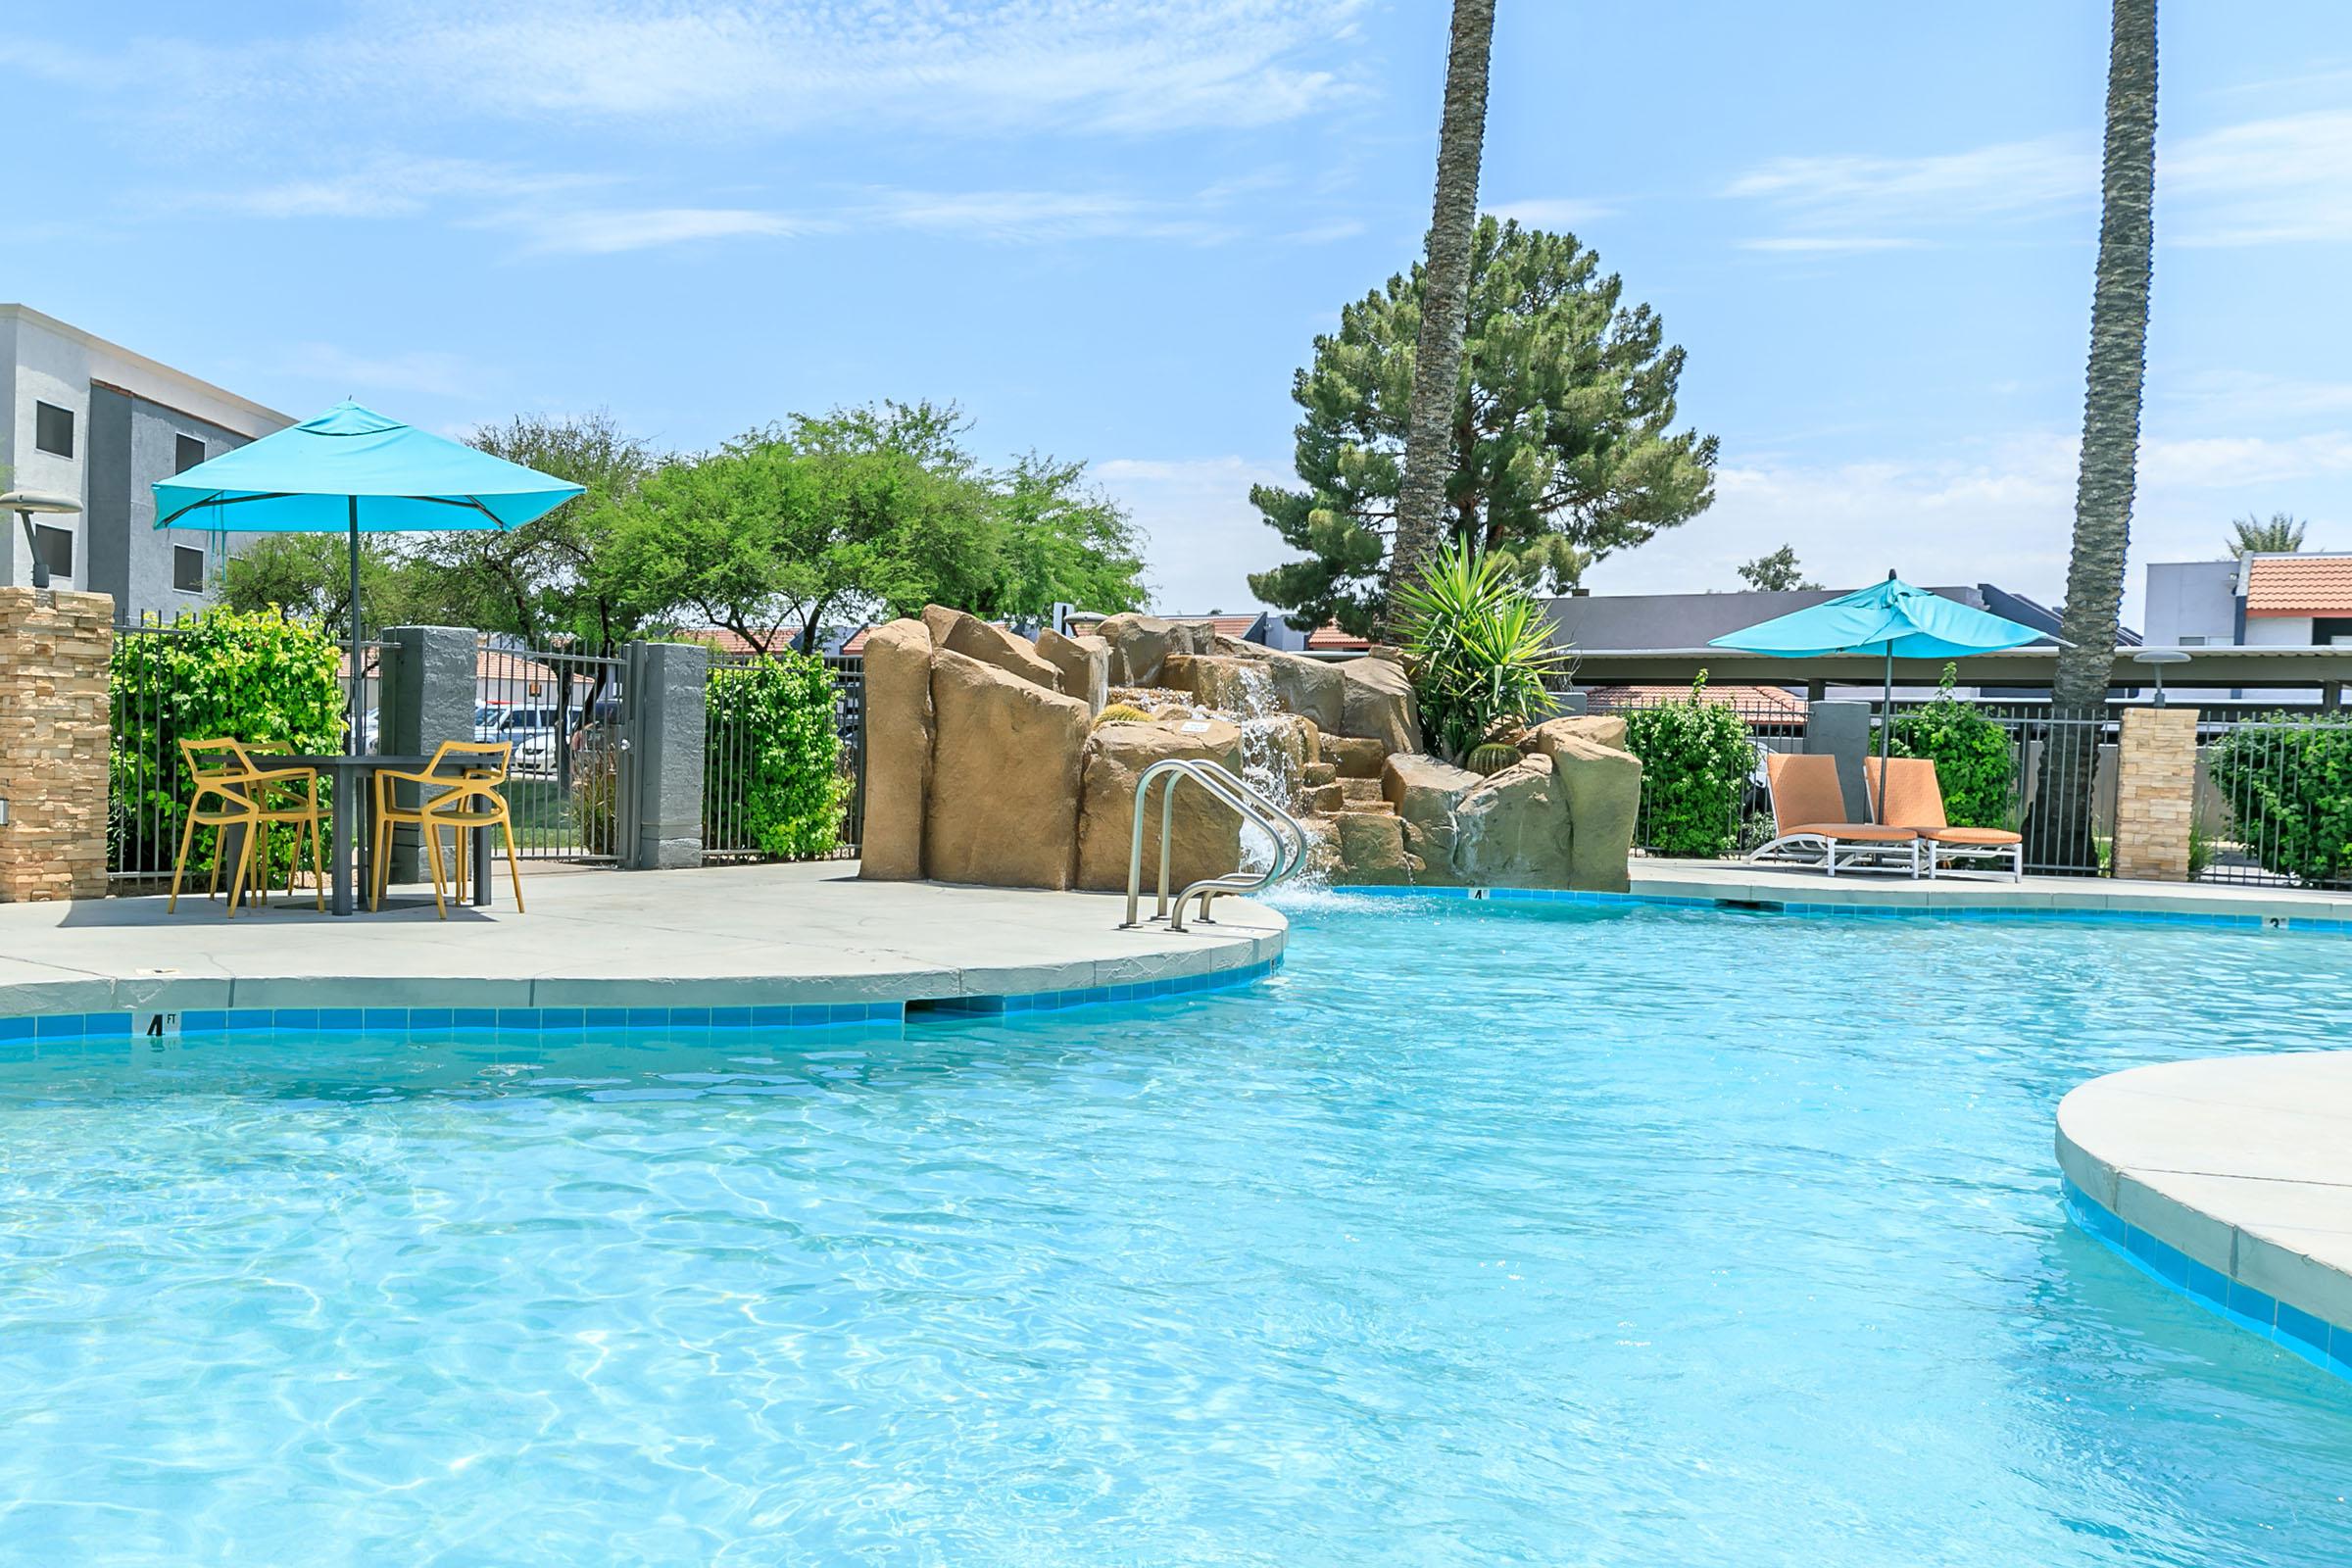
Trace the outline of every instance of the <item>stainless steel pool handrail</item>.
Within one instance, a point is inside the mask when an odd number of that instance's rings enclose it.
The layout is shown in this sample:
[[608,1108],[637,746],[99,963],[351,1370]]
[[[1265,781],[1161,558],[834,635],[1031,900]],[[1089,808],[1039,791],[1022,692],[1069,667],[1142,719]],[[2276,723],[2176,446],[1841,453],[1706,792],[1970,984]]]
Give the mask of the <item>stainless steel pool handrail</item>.
[[[1161,799],[1160,862],[1155,920],[1166,918],[1172,931],[1183,931],[1185,903],[1198,894],[1200,921],[1213,924],[1209,902],[1219,896],[1259,892],[1295,874],[1305,863],[1310,844],[1305,830],[1283,807],[1222,765],[1202,760],[1167,759],[1150,765],[1138,781],[1131,833],[1130,874],[1124,929],[1139,925],[1145,813],[1154,784],[1165,778]],[[1189,778],[1273,838],[1275,857],[1264,873],[1236,872],[1196,880],[1175,893],[1172,912],[1169,889],[1174,797],[1177,783]]]

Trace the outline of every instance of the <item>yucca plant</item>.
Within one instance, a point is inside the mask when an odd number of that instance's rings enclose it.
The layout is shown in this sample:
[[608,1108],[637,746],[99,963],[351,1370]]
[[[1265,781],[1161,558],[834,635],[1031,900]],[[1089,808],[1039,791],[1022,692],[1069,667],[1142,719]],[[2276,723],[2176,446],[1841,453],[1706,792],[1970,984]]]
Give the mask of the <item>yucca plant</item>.
[[1537,600],[1509,573],[1506,564],[1459,540],[1445,544],[1416,580],[1397,591],[1395,606],[1426,733],[1439,753],[1459,763],[1500,723],[1536,721],[1556,708],[1545,679],[1565,666],[1566,655],[1553,644],[1551,627]]

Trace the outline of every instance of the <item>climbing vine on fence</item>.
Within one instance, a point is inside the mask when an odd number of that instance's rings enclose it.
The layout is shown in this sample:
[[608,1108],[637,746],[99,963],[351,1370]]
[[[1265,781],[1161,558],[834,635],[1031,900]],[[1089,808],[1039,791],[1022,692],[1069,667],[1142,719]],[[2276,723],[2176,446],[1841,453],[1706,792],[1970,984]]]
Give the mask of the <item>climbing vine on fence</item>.
[[711,669],[708,688],[705,800],[706,849],[713,853],[752,853],[775,858],[808,858],[829,854],[839,842],[842,807],[850,787],[841,770],[841,743],[835,720],[835,691],[831,674],[820,659],[789,652]]
[[1745,722],[1732,706],[1704,698],[1706,675],[1702,669],[1692,686],[1690,697],[1626,712],[1629,748],[1642,762],[1641,838],[1642,846],[1656,855],[1713,859],[1731,853],[1737,842],[1740,809],[1758,759]]
[[2016,792],[2016,750],[2006,729],[1972,703],[1955,696],[1957,666],[1947,662],[1936,698],[1921,708],[1896,715],[1889,750],[1892,756],[1933,760],[1949,823],[1955,826],[2002,828],[2014,826]]
[[[134,631],[117,635],[109,669],[113,725],[110,759],[110,864],[122,871],[168,872],[185,818],[191,789],[178,741],[234,738],[253,749],[319,753],[341,749],[344,700],[338,647],[318,629],[275,614],[216,609],[167,631]],[[191,851],[187,873],[200,880],[211,872],[214,832],[204,828]],[[272,871],[281,877],[292,861],[292,834],[272,837]]]

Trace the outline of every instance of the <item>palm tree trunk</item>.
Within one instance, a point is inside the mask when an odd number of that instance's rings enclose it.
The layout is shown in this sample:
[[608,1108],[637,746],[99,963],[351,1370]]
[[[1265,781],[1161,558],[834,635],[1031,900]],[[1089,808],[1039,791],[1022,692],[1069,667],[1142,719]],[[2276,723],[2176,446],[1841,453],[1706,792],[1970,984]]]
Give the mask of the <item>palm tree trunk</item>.
[[1437,548],[1452,454],[1451,434],[1461,367],[1488,93],[1488,80],[1495,0],[1453,0],[1449,58],[1443,106],[1432,223],[1428,234],[1415,368],[1404,460],[1381,620],[1383,636],[1396,589],[1412,578]]
[[2062,634],[2070,645],[2060,652],[2052,691],[2053,735],[2043,749],[2043,774],[2031,834],[2035,855],[2050,863],[2095,871],[2091,807],[2097,733],[2090,723],[2104,714],[2124,583],[2142,399],[2152,266],[2157,58],[2156,0],[2114,0],[2102,180],[2102,210],[2078,490]]

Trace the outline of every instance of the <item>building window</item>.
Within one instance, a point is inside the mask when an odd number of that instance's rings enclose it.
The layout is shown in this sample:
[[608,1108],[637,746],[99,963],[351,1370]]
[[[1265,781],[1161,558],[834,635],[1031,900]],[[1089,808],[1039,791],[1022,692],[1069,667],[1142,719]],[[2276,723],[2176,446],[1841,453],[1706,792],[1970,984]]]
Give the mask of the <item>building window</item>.
[[40,451],[67,458],[74,457],[74,415],[73,411],[43,402],[36,402],[35,445]]
[[35,524],[33,530],[33,544],[36,557],[53,577],[70,577],[74,572],[74,537],[70,529],[48,524]]
[[2183,635],[2178,638],[2178,646],[2184,648],[2208,646],[2208,638],[2204,635]]
[[204,549],[197,547],[173,546],[173,589],[185,593],[200,593],[204,591],[206,559]]
[[2342,647],[2352,643],[2352,617],[2316,617],[2313,623],[2312,645],[2319,647]]
[[175,436],[175,450],[174,474],[181,473],[203,463],[207,456],[206,443],[200,438],[183,434]]

